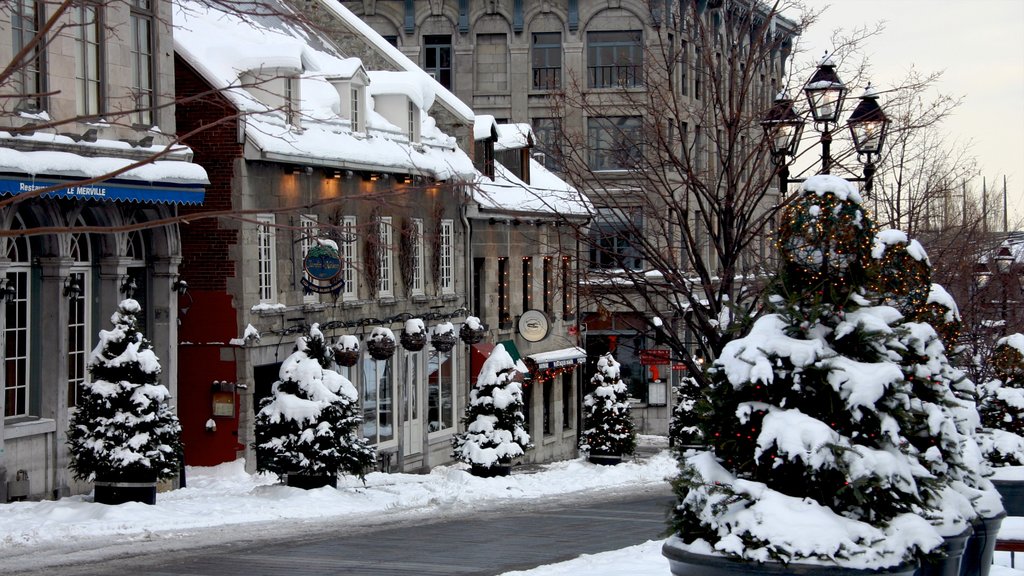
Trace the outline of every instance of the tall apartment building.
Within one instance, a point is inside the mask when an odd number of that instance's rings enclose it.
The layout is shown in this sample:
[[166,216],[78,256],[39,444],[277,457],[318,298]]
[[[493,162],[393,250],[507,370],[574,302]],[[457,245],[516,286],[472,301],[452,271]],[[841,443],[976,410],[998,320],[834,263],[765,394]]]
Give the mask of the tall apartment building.
[[[721,278],[752,278],[770,246],[762,235],[740,255],[715,242],[722,227],[737,225],[730,205],[738,190],[759,190],[745,200],[745,217],[776,204],[779,190],[773,186],[769,159],[756,151],[762,133],[757,121],[784,85],[785,69],[797,25],[754,0],[434,0],[353,0],[341,2],[480,114],[490,114],[500,122],[529,123],[536,139],[535,156],[588,196],[595,209],[583,243],[589,248],[589,297],[581,304],[583,337],[591,360],[604,351],[614,350],[640,409],[634,412],[643,431],[661,433],[667,430],[671,384],[699,365],[697,354],[679,354],[679,350],[699,348],[728,305],[733,282],[723,290]],[[663,287],[626,294],[604,290],[611,279],[650,285],[652,277],[665,280]],[[662,318],[674,337],[673,353],[658,353],[655,334]],[[694,322],[686,317],[694,307],[709,303],[709,322]]]

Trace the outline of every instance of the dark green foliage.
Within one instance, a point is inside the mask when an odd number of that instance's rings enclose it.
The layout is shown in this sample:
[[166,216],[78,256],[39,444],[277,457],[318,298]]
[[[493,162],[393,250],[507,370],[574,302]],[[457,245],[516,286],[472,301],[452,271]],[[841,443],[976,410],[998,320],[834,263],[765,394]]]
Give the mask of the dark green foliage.
[[126,299],[120,303],[118,310],[112,317],[113,330],[100,330],[100,352],[91,358],[89,364],[90,382],[83,386],[77,409],[72,415],[68,432],[68,444],[71,454],[70,468],[78,479],[111,478],[165,479],[178,475],[181,451],[179,422],[169,405],[170,392],[159,382],[160,366],[151,344],[139,330],[137,316],[142,311],[135,299]]
[[580,437],[580,449],[591,453],[604,454],[629,455],[634,453],[636,448],[636,436],[635,425],[630,415],[630,408],[627,388],[619,376],[619,364],[610,354],[606,354],[597,361],[597,370],[591,380],[591,390],[583,399],[584,421],[584,429]]

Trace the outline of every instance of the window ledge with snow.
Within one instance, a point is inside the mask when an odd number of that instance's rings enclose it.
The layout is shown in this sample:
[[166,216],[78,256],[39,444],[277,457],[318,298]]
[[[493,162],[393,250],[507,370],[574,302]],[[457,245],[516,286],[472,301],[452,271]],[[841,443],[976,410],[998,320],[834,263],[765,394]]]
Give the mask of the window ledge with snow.
[[56,420],[33,417],[7,418],[4,423],[4,438],[8,440],[37,435],[56,432]]

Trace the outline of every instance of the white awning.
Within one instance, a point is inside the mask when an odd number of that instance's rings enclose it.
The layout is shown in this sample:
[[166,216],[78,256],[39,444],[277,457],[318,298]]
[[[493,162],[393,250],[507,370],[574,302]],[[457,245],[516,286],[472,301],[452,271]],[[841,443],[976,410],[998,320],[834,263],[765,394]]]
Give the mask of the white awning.
[[531,359],[537,364],[538,369],[546,369],[581,364],[586,360],[586,351],[580,347],[574,346],[574,347],[532,354],[527,357]]

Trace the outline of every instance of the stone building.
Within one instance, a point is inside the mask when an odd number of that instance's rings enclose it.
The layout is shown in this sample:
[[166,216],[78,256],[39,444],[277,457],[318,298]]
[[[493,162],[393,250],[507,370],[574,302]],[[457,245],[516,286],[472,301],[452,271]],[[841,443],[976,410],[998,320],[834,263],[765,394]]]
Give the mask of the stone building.
[[[693,354],[677,355],[681,349],[694,350],[702,335],[685,329],[686,298],[624,298],[607,290],[619,279],[650,283],[643,270],[682,276],[677,285],[713,284],[722,270],[708,232],[718,225],[707,218],[709,208],[690,207],[687,201],[718,187],[737,186],[725,176],[717,142],[757,142],[761,132],[755,117],[783,86],[793,24],[778,15],[765,13],[758,3],[741,0],[611,0],[607,1],[551,0],[348,0],[341,2],[481,115],[491,115],[501,123],[531,124],[539,159],[588,197],[593,207],[587,230],[577,229],[587,261],[579,323],[591,362],[607,350],[615,351],[635,402],[634,414],[641,432],[666,434],[672,384],[698,365]],[[749,125],[729,130],[717,119],[711,100],[734,102],[729,78],[746,77],[742,96]],[[774,206],[780,194],[768,177],[771,169],[764,162],[752,168],[735,168],[736,173],[762,172],[766,192],[761,207]],[[692,252],[700,251],[705,270],[688,269],[688,256],[680,248],[680,230],[686,230]],[[675,337],[674,354],[655,340],[657,318],[663,318]],[[668,254],[657,270],[633,247],[641,237],[649,242],[646,253]],[[759,37],[776,45],[763,55],[744,52]],[[749,252],[759,257],[770,249],[763,237]],[[705,295],[692,290],[689,302],[707,300]],[[663,181],[650,175],[657,171],[667,173]],[[642,155],[647,169],[637,169]]]
[[88,360],[99,330],[110,328],[109,319],[121,299],[130,295],[143,305],[143,328],[163,366],[162,382],[177,396],[178,280],[183,246],[173,219],[181,206],[202,204],[207,172],[191,162],[192,150],[175,143],[174,84],[170,2],[162,0],[67,5],[33,0],[13,0],[0,13],[0,61],[12,64],[12,77],[0,85],[0,326],[0,352],[2,393],[0,403],[0,503],[15,498],[53,498],[90,491],[91,484],[75,482],[68,469],[67,428],[83,384],[89,381]]

